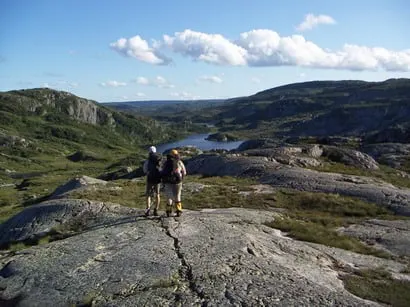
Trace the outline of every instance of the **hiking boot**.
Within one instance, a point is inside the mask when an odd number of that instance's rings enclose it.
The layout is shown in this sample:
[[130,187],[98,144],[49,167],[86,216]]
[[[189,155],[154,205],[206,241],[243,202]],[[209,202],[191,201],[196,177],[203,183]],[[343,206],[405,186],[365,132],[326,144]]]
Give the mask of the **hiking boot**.
[[150,212],[150,208],[149,208],[145,210],[145,214],[143,214],[147,217],[148,217]]
[[154,217],[155,216],[158,216],[158,212],[156,208],[155,208],[153,212]]
[[169,217],[170,217],[172,212],[170,211],[166,211],[166,216]]
[[179,217],[182,215],[182,211],[178,210],[177,212],[176,210],[176,216]]

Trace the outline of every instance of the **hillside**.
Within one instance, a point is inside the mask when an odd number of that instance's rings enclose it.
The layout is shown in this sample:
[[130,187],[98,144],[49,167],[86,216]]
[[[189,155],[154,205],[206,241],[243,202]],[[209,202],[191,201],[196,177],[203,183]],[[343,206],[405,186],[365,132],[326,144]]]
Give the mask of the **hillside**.
[[[389,80],[383,83],[368,83],[360,81],[316,82],[289,85],[261,92],[246,98],[235,98],[209,108],[184,106],[185,112],[159,108],[155,119],[140,116],[135,109],[127,114],[68,93],[42,89],[6,92],[0,95],[0,271],[0,305],[13,306],[61,305],[74,306],[192,306],[286,305],[315,306],[409,306],[410,274],[410,144],[390,143],[363,144],[352,149],[352,143],[383,136],[390,139],[395,126],[401,129],[394,141],[407,141],[408,80]],[[195,151],[190,147],[178,148],[188,172],[183,185],[183,213],[181,217],[165,217],[165,197],[161,197],[160,216],[145,216],[145,178],[140,167],[146,156],[145,146],[150,142],[160,142],[189,131],[172,129],[188,122],[205,124],[216,121],[220,137],[232,134],[250,138],[233,151]]]
[[[353,136],[363,138],[365,142],[410,142],[410,79],[390,79],[383,82],[370,82],[350,80],[340,81],[316,81],[291,84],[266,90],[247,97],[229,99],[218,105],[203,108],[198,111],[188,107],[180,112],[174,109],[173,117],[180,120],[189,119],[195,123],[213,122],[222,131],[235,133],[245,138],[264,137],[298,137]],[[168,113],[166,109],[158,108],[154,117],[159,118]]]
[[243,99],[237,100],[232,104],[221,109],[219,115],[221,128],[227,129],[231,128],[248,130],[268,136],[353,136],[360,137],[370,142],[384,142],[389,141],[405,143],[409,141],[410,115],[410,79],[392,79],[381,82],[343,81],[319,81],[288,85],[264,91]]
[[[117,112],[98,104],[97,102],[78,97],[70,93],[46,89],[25,90],[0,93],[0,111],[2,115],[0,124],[2,129],[17,132],[22,136],[29,137],[47,138],[51,137],[71,140],[78,143],[88,144],[94,139],[98,142],[127,146],[127,144],[136,145],[167,140],[173,136],[160,125],[151,119],[141,116],[131,116],[125,113]],[[79,130],[85,130],[89,135],[84,138],[84,133],[80,133]],[[108,139],[108,134],[112,134],[116,136]],[[93,129],[97,129],[99,133],[94,133]],[[101,133],[106,135],[101,139]]]
[[[51,189],[77,174],[97,176],[103,172],[115,171],[124,167],[136,168],[145,156],[144,148],[148,145],[164,142],[173,139],[180,133],[148,117],[118,112],[98,104],[97,102],[78,97],[70,93],[46,89],[28,89],[0,93],[0,185],[19,185],[17,189],[2,189],[0,196],[0,214],[12,205],[19,205],[23,202],[39,199]],[[29,190],[26,185],[32,186]]]

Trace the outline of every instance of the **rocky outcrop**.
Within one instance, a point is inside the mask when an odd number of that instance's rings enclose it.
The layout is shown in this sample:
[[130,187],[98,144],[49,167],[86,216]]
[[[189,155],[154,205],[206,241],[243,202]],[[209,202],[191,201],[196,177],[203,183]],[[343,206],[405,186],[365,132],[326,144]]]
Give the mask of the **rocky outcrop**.
[[51,198],[58,198],[63,197],[65,193],[69,192],[75,189],[79,189],[93,185],[106,185],[107,181],[102,180],[93,178],[88,176],[82,176],[74,178],[65,184],[61,186],[57,187],[50,197]]
[[344,234],[355,237],[368,244],[376,247],[379,249],[384,249],[396,256],[401,257],[410,256],[410,220],[382,220],[372,219],[364,222],[360,224],[356,224],[341,228],[339,231]]
[[365,145],[360,149],[364,152],[370,155],[376,159],[379,163],[386,164],[391,167],[399,169],[404,167],[406,163],[409,163],[410,159],[410,144],[392,143],[379,143],[377,144],[371,144]]
[[219,133],[210,134],[206,139],[206,140],[213,141],[221,142],[236,141],[238,140],[238,138],[230,134],[226,133],[221,133],[217,132]]
[[4,254],[0,259],[0,289],[1,300],[14,306],[78,306],[82,305],[103,306],[211,306],[381,306],[374,302],[363,300],[345,290],[341,276],[358,268],[383,268],[397,274],[405,269],[405,264],[375,257],[362,255],[324,246],[292,240],[276,229],[270,228],[265,224],[279,217],[277,212],[237,209],[204,210],[193,212],[186,211],[180,219],[162,217],[149,219],[127,214],[98,226],[88,227],[86,232],[58,241],[29,248],[14,254]]
[[106,124],[110,126],[115,126],[115,121],[112,115],[112,112],[102,108],[94,101],[78,97],[68,92],[51,90],[52,89],[37,88],[39,89],[33,89],[17,91],[13,91],[3,94],[1,98],[5,100],[9,99],[13,99],[15,104],[18,104],[29,112],[43,116],[46,116],[49,112],[53,117],[53,114],[58,113],[67,115],[76,120],[91,124]]
[[27,208],[22,212],[14,216],[0,225],[0,247],[13,242],[23,241],[40,238],[51,231],[61,227],[75,231],[81,231],[87,228],[102,224],[108,224],[113,221],[118,221],[119,216],[125,216],[129,214],[136,214],[137,210],[113,204],[86,200],[64,199],[47,201]]
[[270,158],[287,165],[306,167],[310,166],[317,167],[321,165],[321,161],[316,159],[323,157],[333,162],[341,163],[350,166],[358,167],[358,168],[375,170],[379,169],[378,163],[373,158],[367,154],[353,149],[328,145],[310,144],[305,145],[275,144],[271,141],[267,140],[256,140],[246,142],[244,146],[240,146],[236,151],[249,156],[262,156]]
[[269,184],[276,187],[288,188],[305,191],[333,193],[356,197],[375,203],[388,208],[399,214],[410,216],[410,189],[398,188],[390,184],[377,179],[367,177],[315,171],[298,167],[290,167],[271,160],[265,157],[245,157],[238,155],[203,155],[193,158],[187,161],[188,174],[200,174],[208,176],[230,176],[253,177],[257,179],[262,183]]
[[342,163],[346,165],[357,167],[359,168],[375,170],[379,169],[378,163],[370,156],[366,154],[356,150],[331,146],[323,146],[323,151],[322,155],[332,161]]

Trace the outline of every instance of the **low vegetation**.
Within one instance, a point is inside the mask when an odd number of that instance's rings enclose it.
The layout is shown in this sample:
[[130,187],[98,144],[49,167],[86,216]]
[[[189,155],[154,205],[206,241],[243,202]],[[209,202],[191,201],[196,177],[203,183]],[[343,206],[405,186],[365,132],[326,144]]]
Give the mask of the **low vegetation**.
[[399,170],[380,164],[379,166],[379,170],[375,170],[361,169],[353,166],[349,166],[341,163],[335,162],[326,162],[322,165],[317,167],[311,167],[313,169],[324,172],[328,172],[344,174],[370,177],[384,181],[392,184],[396,186],[401,187],[410,188],[410,178],[405,177],[401,174]]
[[[225,104],[221,103],[209,104],[212,108],[198,107],[196,103],[167,109],[150,111],[158,121],[142,116],[137,112],[130,114],[118,113],[107,107],[102,107],[103,120],[97,125],[77,121],[69,116],[63,107],[80,98],[43,89],[0,94],[0,223],[28,206],[45,199],[59,186],[75,177],[84,175],[97,177],[124,167],[138,168],[145,157],[147,144],[156,144],[171,140],[191,132],[216,132],[215,137],[222,139],[270,137],[314,133],[328,127],[331,133],[355,134],[357,113],[372,114],[372,108],[382,109],[389,114],[398,109],[410,112],[403,97],[408,97],[410,85],[408,81],[391,80],[379,84],[356,82],[312,82],[287,86],[266,91]],[[215,177],[187,176],[183,193],[183,205],[185,209],[198,210],[205,208],[225,208],[236,207],[277,210],[282,217],[265,224],[283,231],[292,238],[326,245],[385,258],[392,258],[389,253],[373,248],[354,238],[340,234],[336,228],[362,222],[369,218],[392,219],[401,218],[384,208],[355,198],[332,194],[301,192],[285,189],[256,192],[260,187],[256,181],[229,177]],[[354,294],[364,298],[395,306],[407,306],[410,299],[410,283],[394,279],[389,272],[380,269],[358,271],[354,274],[344,276],[345,287]],[[143,177],[132,180],[117,180],[102,187],[73,191],[70,197],[115,203],[141,209],[145,207],[145,182]],[[410,188],[410,179],[402,177],[398,171],[383,165],[379,170],[364,170],[329,161],[317,170],[364,176],[370,176],[403,187]],[[82,223],[74,223],[63,229],[54,229],[44,237],[12,244],[6,247],[9,251],[14,252],[32,245],[43,244],[64,238],[82,230]],[[53,95],[62,95],[61,105],[64,109],[56,111],[47,104],[39,106],[46,96],[48,100]],[[369,116],[357,120],[380,124],[380,131],[373,131],[376,138],[389,126],[389,122]],[[369,101],[350,99],[351,105],[340,106],[340,99],[359,92],[369,96]],[[178,285],[174,279],[159,281],[154,287],[165,287]],[[410,159],[404,163],[404,171],[410,170]],[[86,305],[92,305],[92,295],[84,300]],[[348,147],[357,148],[360,143],[352,142]],[[407,275],[410,271],[409,266],[401,272]],[[408,125],[406,116],[402,116],[404,126]],[[369,90],[374,88],[380,94],[374,95]],[[216,123],[210,130],[207,123]],[[164,196],[161,202],[163,212],[165,201]]]
[[390,273],[382,269],[375,269],[371,270],[362,270],[358,271],[354,274],[346,275],[343,280],[347,290],[356,295],[365,299],[371,300],[397,307],[405,307],[409,306],[410,298],[410,282],[407,280],[400,280],[394,279]]

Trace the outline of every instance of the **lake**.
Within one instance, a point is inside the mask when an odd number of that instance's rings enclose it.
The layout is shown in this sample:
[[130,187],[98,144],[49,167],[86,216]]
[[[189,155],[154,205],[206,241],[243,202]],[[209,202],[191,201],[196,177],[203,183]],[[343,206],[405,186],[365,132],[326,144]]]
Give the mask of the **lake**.
[[243,143],[243,141],[218,142],[214,141],[209,141],[204,139],[210,135],[206,133],[207,134],[195,134],[188,137],[184,139],[179,141],[161,144],[157,146],[157,152],[162,153],[167,150],[177,147],[190,146],[188,145],[194,146],[201,150],[223,149],[228,150],[236,149],[239,145]]

